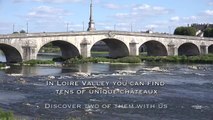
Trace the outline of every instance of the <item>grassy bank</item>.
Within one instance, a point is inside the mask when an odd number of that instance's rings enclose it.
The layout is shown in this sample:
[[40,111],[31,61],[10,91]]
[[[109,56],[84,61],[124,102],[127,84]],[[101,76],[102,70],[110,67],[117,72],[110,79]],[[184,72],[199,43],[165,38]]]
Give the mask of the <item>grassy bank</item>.
[[198,63],[213,64],[213,54],[207,54],[209,55],[193,56],[160,56],[139,56],[135,57],[131,56],[122,58],[114,59],[106,58],[102,57],[90,58],[72,58],[67,60],[66,59],[64,63],[67,64],[89,63],[89,62],[92,63],[109,62],[110,63],[141,63],[142,61],[155,62],[164,62],[181,63]]
[[[39,64],[53,64],[56,62],[62,62],[66,65],[73,64],[90,63],[101,63],[105,62],[110,63],[140,63],[144,61],[153,62],[164,62],[181,63],[198,63],[213,64],[213,54],[207,54],[209,55],[195,56],[158,56],[135,56],[131,56],[120,58],[115,59],[102,57],[92,57],[88,58],[78,57],[67,59],[61,58],[63,57],[55,58],[52,60],[34,60],[26,61],[21,64],[25,65],[29,65],[33,66]],[[2,66],[4,66],[0,64],[0,68]]]
[[99,55],[109,54],[109,52],[107,51],[91,51],[91,54],[101,54]]
[[51,48],[49,47],[44,47],[39,51],[42,53],[59,53],[60,52],[60,48],[56,47]]
[[142,60],[138,57],[127,57],[115,59],[106,58],[102,57],[98,57],[92,58],[93,57],[87,58],[80,58],[77,57],[69,59],[64,62],[66,64],[71,64],[86,63],[98,63],[102,62],[115,63],[140,63],[141,61]]
[[0,120],[14,120],[14,116],[12,112],[6,112],[0,109]]
[[113,59],[101,57],[89,58],[73,58],[66,60],[65,59],[65,64],[76,63],[89,63],[87,62],[94,63],[106,62],[113,63],[141,63],[142,61],[155,62],[165,62],[182,63],[201,63],[212,64],[213,62],[213,54],[207,54],[209,55],[193,56],[139,56],[133,57],[135,56],[122,57],[124,58]]
[[185,56],[140,56],[140,58],[142,61],[157,62],[166,62],[181,63],[201,63],[212,64],[213,62],[213,54],[207,54],[209,55],[193,56],[187,56],[189,57]]
[[7,66],[6,65],[2,63],[0,63],[0,68]]
[[33,66],[39,64],[54,64],[55,62],[51,60],[30,60],[28,61],[22,62],[23,65],[28,65]]

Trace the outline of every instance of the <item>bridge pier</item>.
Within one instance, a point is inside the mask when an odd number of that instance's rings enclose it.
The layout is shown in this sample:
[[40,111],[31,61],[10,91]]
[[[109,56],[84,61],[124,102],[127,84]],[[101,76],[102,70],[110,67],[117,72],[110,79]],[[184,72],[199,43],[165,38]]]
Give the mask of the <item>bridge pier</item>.
[[130,53],[128,54],[131,56],[138,56],[139,55],[138,44],[135,40],[132,40],[129,44],[130,49]]
[[203,42],[200,46],[200,54],[203,55],[208,54],[208,48]]
[[85,37],[83,41],[80,45],[81,50],[81,54],[84,58],[91,57],[90,46],[89,48],[90,43]]
[[172,42],[171,41],[168,45],[168,56],[177,56],[178,54],[178,50],[174,43]]
[[23,61],[28,61],[29,60],[36,59],[35,48],[37,47],[33,46],[22,46],[23,52]]

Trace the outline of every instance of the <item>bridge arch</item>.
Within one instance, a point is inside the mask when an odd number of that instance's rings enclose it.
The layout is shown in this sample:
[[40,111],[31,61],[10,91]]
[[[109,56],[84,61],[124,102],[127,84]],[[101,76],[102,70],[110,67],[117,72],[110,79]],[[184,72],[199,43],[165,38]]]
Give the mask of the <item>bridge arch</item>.
[[182,55],[191,56],[200,55],[199,47],[193,43],[188,43],[190,42],[186,43],[183,43],[183,44],[179,46],[178,51],[178,55]]
[[213,44],[209,46],[208,49],[208,53],[209,53],[213,54]]
[[1,49],[4,54],[6,59],[7,64],[8,63],[13,63],[22,62],[22,58],[21,53],[18,51],[19,50],[14,47],[10,45],[6,44],[0,43],[0,51]]
[[61,52],[61,56],[64,58],[70,58],[75,57],[80,55],[80,53],[77,47],[71,43],[66,41],[60,40],[53,40],[55,41],[51,41],[44,44],[38,49],[38,51],[37,56],[39,52],[42,48],[43,47],[49,43],[51,43],[55,46],[59,47]]
[[142,52],[147,52],[147,55],[150,56],[166,56],[168,55],[167,48],[166,49],[165,45],[158,41],[152,40],[148,41],[147,41],[140,46],[139,49],[139,53]]
[[129,56],[129,50],[126,44],[122,41],[118,39],[112,38],[106,38],[99,40],[92,44],[90,50],[91,52],[96,43],[103,42],[104,42],[107,47],[108,47],[109,55],[110,58],[118,58],[122,57]]

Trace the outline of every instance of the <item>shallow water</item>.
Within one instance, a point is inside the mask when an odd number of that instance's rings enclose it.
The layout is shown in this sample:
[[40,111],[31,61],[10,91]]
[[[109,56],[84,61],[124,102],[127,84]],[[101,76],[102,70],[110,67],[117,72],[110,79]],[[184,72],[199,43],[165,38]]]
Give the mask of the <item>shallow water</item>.
[[[20,116],[29,116],[29,119],[35,119],[37,118],[46,120],[51,119],[63,119],[76,118],[86,120],[90,119],[95,120],[105,120],[109,119],[118,120],[139,120],[143,119],[148,120],[212,120],[213,106],[213,65],[203,65],[169,64],[164,64],[144,63],[142,64],[129,65],[127,64],[88,64],[74,65],[71,67],[20,67],[14,66],[9,69],[0,72],[0,93],[1,97],[0,102],[0,107],[6,109],[14,111],[14,113]],[[89,94],[88,91],[97,90],[132,90],[156,90],[159,92],[153,95],[141,94]],[[113,82],[119,82],[123,83],[134,82],[132,83],[142,82],[146,83],[151,81],[154,82],[162,82],[166,84],[163,86],[139,86],[127,84],[123,86],[113,85]],[[87,90],[86,94],[80,95],[75,94],[61,95],[56,94],[55,90],[72,90],[76,92],[78,89]],[[47,80],[55,83],[58,82],[78,82],[80,85],[74,86],[46,85]],[[74,105],[70,108],[65,109],[59,108],[45,108],[45,106],[50,104],[57,104]],[[104,84],[99,86],[97,85],[82,85],[82,82],[98,82],[102,81]],[[112,105],[108,108],[104,108],[103,105]],[[137,104],[143,106],[142,108],[136,108]],[[89,104],[93,104],[93,107],[85,106]],[[75,108],[75,105],[80,105],[80,108]],[[109,85],[105,83],[109,81]]]

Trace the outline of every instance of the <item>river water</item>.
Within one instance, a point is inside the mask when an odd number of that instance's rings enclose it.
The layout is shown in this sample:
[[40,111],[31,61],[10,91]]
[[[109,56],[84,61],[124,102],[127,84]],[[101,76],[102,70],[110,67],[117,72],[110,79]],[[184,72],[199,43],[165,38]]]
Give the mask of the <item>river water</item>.
[[[8,69],[0,71],[0,108],[13,111],[17,119],[26,119],[33,120],[37,119],[46,120],[65,120],[69,119],[74,120],[110,120],[108,119],[117,120],[213,120],[213,65],[199,64],[178,64],[156,63],[126,64],[94,64],[90,63],[86,64],[74,65],[67,67],[54,66],[50,67],[28,67],[12,66]],[[130,91],[143,90],[142,94],[137,92],[129,93],[125,93],[117,92],[123,90]],[[55,92],[58,90],[68,90],[71,92]],[[110,93],[110,90],[116,91],[116,94]],[[104,93],[93,93],[95,90]],[[81,91],[87,91],[84,93]],[[84,83],[89,83],[85,85]]]

